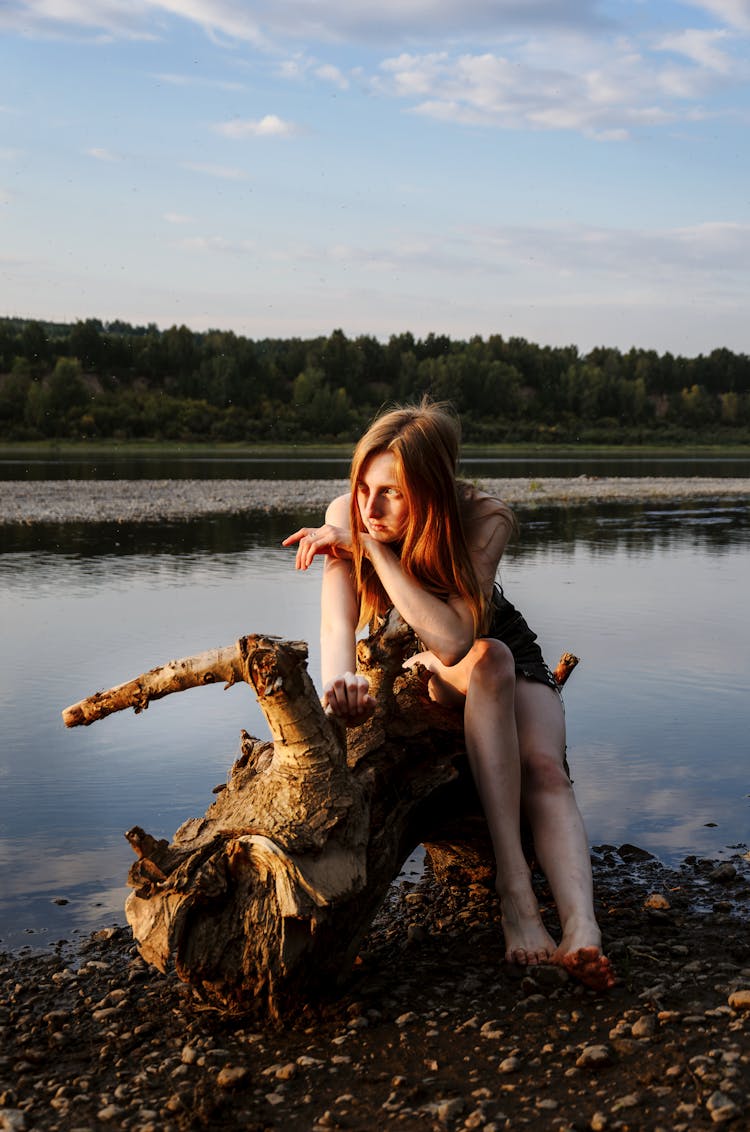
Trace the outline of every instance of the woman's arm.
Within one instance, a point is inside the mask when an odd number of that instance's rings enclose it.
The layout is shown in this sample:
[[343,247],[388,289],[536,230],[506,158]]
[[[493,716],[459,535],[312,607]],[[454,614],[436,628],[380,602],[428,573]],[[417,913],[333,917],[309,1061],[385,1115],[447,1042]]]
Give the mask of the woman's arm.
[[[445,601],[426,591],[419,582],[405,574],[398,557],[390,546],[363,534],[365,552],[372,563],[389,598],[404,620],[412,627],[426,649],[433,653],[448,668],[461,660],[472,646],[475,636],[472,613],[465,598],[454,596]],[[481,589],[488,598],[491,592],[500,558],[510,535],[512,527],[505,513],[497,510],[492,501],[486,498],[471,503],[473,513],[467,526],[468,549]]]
[[351,543],[349,517],[349,495],[339,497],[330,504],[327,510],[324,524],[318,528],[303,527],[283,540],[282,545],[287,546],[297,545],[295,568],[299,570],[307,570],[312,563],[316,555],[322,554],[341,559],[351,559]]
[[[329,555],[324,562],[321,596],[321,669],[323,688],[322,702],[329,713],[339,716],[348,724],[361,723],[372,714],[376,703],[369,694],[369,685],[366,677],[356,672],[356,631],[359,618],[359,609],[350,561]],[[349,514],[349,496],[342,496],[332,502],[326,514],[326,527],[343,531],[348,538]]]

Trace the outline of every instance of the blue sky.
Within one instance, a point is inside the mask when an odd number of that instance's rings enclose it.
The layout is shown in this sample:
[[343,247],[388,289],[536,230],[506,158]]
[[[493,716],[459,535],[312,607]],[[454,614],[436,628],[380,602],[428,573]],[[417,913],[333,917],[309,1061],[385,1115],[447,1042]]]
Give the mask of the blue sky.
[[5,0],[0,7],[0,313],[68,321],[87,317],[229,329],[255,338],[317,335],[341,326],[347,334],[519,335],[543,344],[652,348],[690,356],[722,346],[748,353],[750,260],[750,0],[607,0]]

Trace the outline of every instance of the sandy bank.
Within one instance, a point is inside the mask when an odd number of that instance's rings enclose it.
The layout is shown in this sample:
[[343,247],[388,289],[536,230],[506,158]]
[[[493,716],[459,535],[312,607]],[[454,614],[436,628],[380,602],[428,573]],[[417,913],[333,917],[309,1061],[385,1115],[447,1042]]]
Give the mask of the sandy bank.
[[[0,524],[51,522],[148,522],[183,520],[214,514],[237,514],[251,512],[310,512],[313,522],[333,496],[348,489],[345,480],[100,480],[0,481]],[[660,477],[634,477],[602,478],[584,476],[573,478],[541,478],[485,479],[480,481],[483,488],[517,506],[561,505],[568,506],[601,502],[720,500],[747,501],[750,497],[750,478]]]

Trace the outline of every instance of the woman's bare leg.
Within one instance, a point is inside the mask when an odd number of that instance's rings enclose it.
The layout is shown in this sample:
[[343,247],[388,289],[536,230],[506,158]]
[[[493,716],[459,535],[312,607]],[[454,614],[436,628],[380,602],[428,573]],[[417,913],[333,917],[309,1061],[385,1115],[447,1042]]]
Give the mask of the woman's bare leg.
[[614,978],[609,961],[601,953],[601,935],[594,912],[591,862],[587,836],[571,783],[564,769],[565,735],[564,715],[558,694],[553,689],[521,677],[517,682],[515,708],[521,763],[523,806],[531,827],[536,855],[550,885],[561,922],[563,939],[551,958],[589,985],[602,988],[612,985]]
[[467,754],[491,835],[497,868],[496,884],[500,899],[507,960],[522,965],[543,963],[551,960],[556,948],[542,921],[532,886],[530,869],[522,849],[520,826],[521,768],[515,717],[516,682],[514,664],[509,650],[501,642],[480,638],[459,665],[447,668],[429,653],[415,657],[434,674],[429,688],[433,697],[441,702],[455,704],[464,701],[464,726]]

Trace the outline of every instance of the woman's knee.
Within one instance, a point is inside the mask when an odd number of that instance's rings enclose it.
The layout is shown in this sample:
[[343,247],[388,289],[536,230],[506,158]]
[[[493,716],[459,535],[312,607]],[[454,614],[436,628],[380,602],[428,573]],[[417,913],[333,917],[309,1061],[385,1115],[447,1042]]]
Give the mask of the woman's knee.
[[524,792],[568,792],[573,788],[564,764],[564,754],[555,750],[535,747],[521,751],[522,780]]
[[472,664],[469,687],[480,687],[484,690],[493,691],[498,693],[515,691],[515,662],[510,649],[501,641],[491,638],[479,638],[475,642],[469,655]]

